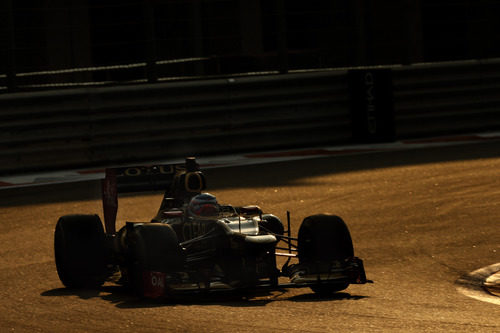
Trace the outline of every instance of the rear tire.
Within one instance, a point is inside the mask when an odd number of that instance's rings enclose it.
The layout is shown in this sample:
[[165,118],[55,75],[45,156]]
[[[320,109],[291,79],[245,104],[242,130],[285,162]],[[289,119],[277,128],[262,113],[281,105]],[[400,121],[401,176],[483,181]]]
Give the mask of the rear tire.
[[[300,227],[298,235],[298,253],[299,263],[303,263],[309,265],[323,266],[334,261],[338,261],[342,262],[354,256],[352,240],[348,229],[344,221],[339,216],[321,214],[307,217],[303,221]],[[311,287],[314,292],[323,295],[328,295],[346,289],[350,283],[344,282],[339,282],[335,283],[328,283],[318,284]]]
[[57,223],[55,231],[54,240],[55,261],[58,274],[61,281],[66,287],[73,288],[98,287],[103,284],[107,276],[107,267],[105,237],[103,227],[99,216],[95,215],[68,215],[60,218]]

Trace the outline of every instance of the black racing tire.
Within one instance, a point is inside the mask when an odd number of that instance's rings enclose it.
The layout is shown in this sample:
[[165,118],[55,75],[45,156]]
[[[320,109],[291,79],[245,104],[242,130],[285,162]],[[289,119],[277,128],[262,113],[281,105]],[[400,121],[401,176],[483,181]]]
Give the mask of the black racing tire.
[[127,232],[127,239],[130,262],[129,272],[130,286],[135,293],[141,296],[144,294],[143,281],[143,271],[150,271],[166,273],[178,271],[183,267],[184,259],[182,251],[176,233],[170,225],[159,223],[134,224],[133,230]]
[[108,275],[105,236],[101,220],[98,215],[68,215],[60,217],[55,228],[54,241],[55,263],[60,280],[67,288],[93,288],[101,286],[104,282]]
[[320,214],[307,217],[303,221],[299,229],[298,238],[298,254],[299,262],[303,263],[316,262],[329,262],[335,260],[344,260],[354,256],[353,243],[348,229],[346,224],[340,217],[333,215]]
[[315,285],[310,287],[313,292],[322,296],[328,296],[340,291],[345,290],[349,285],[350,284],[346,282],[344,283],[339,283],[321,284]]
[[[298,240],[298,251],[299,263],[304,263],[318,267],[323,263],[328,263],[334,261],[342,261],[354,256],[352,240],[350,233],[344,221],[339,216],[321,214],[307,217],[303,221],[299,229]],[[335,283],[323,283],[311,286],[312,291],[322,296],[327,296],[345,289],[349,286],[349,282],[337,282]]]
[[284,234],[284,227],[280,219],[274,215],[272,214],[263,214],[262,217],[262,221],[260,222],[260,226],[263,232],[266,233],[270,232],[275,235],[276,235],[278,239]]

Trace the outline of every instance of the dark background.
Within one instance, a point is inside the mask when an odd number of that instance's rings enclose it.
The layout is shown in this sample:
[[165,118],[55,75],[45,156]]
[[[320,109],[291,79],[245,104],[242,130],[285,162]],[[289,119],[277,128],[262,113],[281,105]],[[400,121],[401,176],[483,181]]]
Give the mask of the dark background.
[[[408,64],[422,62],[491,58],[500,56],[500,1],[486,0],[411,0],[395,1],[353,0],[320,1],[276,0],[152,0],[148,1],[128,0],[26,0],[22,1],[4,0],[0,8],[1,35],[0,66],[0,86],[4,86],[2,91],[29,84],[112,82],[140,80],[154,81],[167,78],[190,78],[203,76],[253,72],[278,71],[282,73],[290,70],[390,64]],[[79,71],[31,74],[35,72],[60,70],[72,68],[87,68]],[[138,65],[104,69],[88,68],[130,64]],[[180,60],[173,63],[158,63],[158,61]]]

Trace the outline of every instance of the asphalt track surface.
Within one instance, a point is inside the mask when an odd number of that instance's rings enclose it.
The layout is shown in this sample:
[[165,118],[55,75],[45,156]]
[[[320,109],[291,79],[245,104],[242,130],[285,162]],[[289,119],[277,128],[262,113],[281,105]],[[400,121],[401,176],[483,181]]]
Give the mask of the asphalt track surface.
[[[63,287],[57,276],[53,256],[53,232],[58,216],[75,213],[102,213],[97,181],[0,191],[0,332],[392,332],[500,332],[500,305],[464,296],[457,281],[466,279],[470,272],[500,262],[500,143],[495,141],[468,145],[312,159],[297,161],[207,170],[210,191],[217,195],[220,201],[237,205],[254,203],[284,219],[288,209],[291,213],[293,230],[297,231],[302,219],[312,213],[329,212],[342,216],[351,230],[356,255],[364,259],[368,278],[374,280],[374,284],[354,285],[330,298],[319,298],[307,288],[283,290],[242,299],[236,295],[184,298],[164,302],[136,299],[114,284],[107,284],[99,290],[70,290]],[[151,219],[159,204],[161,193],[121,197],[118,221],[139,221]]]

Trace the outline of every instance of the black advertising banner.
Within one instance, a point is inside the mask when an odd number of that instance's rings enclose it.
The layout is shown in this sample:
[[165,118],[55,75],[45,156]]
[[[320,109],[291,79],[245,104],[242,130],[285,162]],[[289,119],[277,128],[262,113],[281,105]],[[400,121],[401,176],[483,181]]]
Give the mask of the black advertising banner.
[[387,142],[396,140],[395,139],[394,109],[392,79],[392,73],[390,69],[355,69],[348,72],[351,106],[352,127],[353,139],[359,142]]

